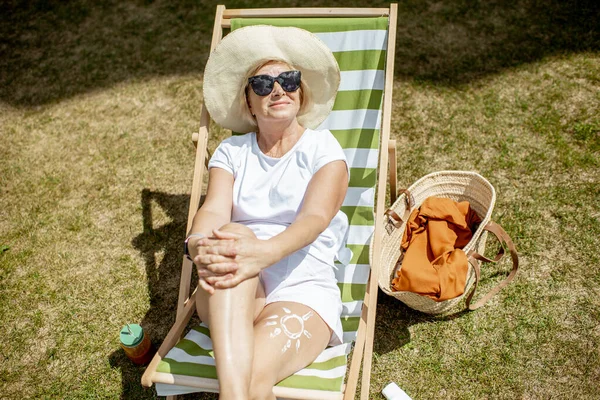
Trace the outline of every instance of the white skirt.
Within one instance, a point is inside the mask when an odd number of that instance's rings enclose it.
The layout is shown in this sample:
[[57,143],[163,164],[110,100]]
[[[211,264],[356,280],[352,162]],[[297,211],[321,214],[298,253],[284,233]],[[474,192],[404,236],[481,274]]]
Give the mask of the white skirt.
[[259,277],[264,287],[266,295],[266,304],[283,301],[296,302],[307,306],[319,314],[332,331],[332,335],[329,342],[330,346],[337,345],[342,343],[343,332],[340,318],[342,310],[341,296],[334,273],[332,265],[322,261],[310,254],[304,248],[296,252],[260,272]]

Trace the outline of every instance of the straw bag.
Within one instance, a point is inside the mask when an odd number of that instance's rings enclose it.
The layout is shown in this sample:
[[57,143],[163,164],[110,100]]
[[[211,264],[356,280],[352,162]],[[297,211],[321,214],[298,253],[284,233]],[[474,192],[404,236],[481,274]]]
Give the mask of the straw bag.
[[[518,256],[512,240],[502,227],[491,220],[492,213],[496,197],[494,188],[488,181],[477,173],[464,171],[441,171],[424,176],[406,190],[401,190],[402,194],[386,212],[386,218],[381,223],[385,224],[382,241],[381,268],[379,268],[378,282],[381,289],[387,294],[394,297],[413,309],[430,314],[437,314],[449,310],[466,296],[466,305],[469,310],[474,310],[480,307],[514,278],[518,268]],[[408,218],[413,210],[420,207],[424,200],[431,196],[451,199],[455,201],[468,201],[471,207],[478,215],[483,220],[469,242],[463,249],[468,258],[469,263],[464,293],[456,298],[438,302],[426,296],[411,292],[393,290],[391,283],[401,265],[403,256],[401,248],[401,243]],[[488,232],[494,234],[501,243],[505,243],[511,254],[513,267],[507,278],[474,304],[470,304],[480,279],[480,262],[498,262],[504,256],[504,246],[501,246],[499,253],[493,260],[483,256]],[[372,262],[374,256],[371,251],[370,257]]]

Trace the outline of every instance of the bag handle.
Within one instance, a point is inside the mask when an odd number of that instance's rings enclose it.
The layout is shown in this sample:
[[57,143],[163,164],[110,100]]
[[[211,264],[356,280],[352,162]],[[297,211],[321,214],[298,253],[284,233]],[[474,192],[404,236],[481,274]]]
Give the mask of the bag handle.
[[388,221],[391,223],[397,228],[401,227],[402,222],[407,220],[410,215],[410,210],[415,206],[415,201],[413,196],[408,189],[398,189],[398,196],[401,194],[405,194],[406,209],[404,214],[401,218],[392,208],[387,209],[384,214],[388,217]]
[[[475,271],[475,282],[472,290],[466,300],[466,305],[469,310],[476,310],[482,306],[492,297],[513,280],[517,272],[519,263],[518,254],[510,236],[504,230],[500,225],[491,220],[483,229],[494,234],[502,246],[494,259],[490,259],[474,251],[470,251],[468,255]],[[503,243],[506,243],[511,255],[513,267],[507,278],[501,282],[482,298],[471,306],[471,301],[475,293],[481,275],[479,265],[477,260],[485,262],[498,262],[504,255],[504,248]]]

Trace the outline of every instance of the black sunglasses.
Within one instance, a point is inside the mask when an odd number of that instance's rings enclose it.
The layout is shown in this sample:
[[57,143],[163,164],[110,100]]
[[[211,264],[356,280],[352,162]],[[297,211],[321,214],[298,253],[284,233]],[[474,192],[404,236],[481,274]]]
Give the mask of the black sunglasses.
[[284,91],[289,92],[294,92],[300,87],[301,77],[301,72],[296,70],[283,72],[279,76],[275,77],[268,75],[258,75],[250,77],[248,81],[254,92],[259,96],[264,96],[268,95],[273,91],[275,82],[278,82]]

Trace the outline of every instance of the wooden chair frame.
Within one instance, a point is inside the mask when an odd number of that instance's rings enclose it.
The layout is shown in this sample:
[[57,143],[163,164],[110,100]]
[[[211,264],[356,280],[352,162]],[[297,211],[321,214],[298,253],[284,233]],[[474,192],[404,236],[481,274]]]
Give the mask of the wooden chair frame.
[[[373,246],[373,254],[381,254],[380,249],[383,225],[379,223],[384,217],[386,193],[386,177],[388,173],[388,160],[390,165],[390,188],[392,203],[396,196],[396,154],[395,141],[390,140],[395,44],[396,40],[397,4],[390,4],[390,8],[313,8],[227,9],[222,5],[217,6],[211,46],[211,53],[223,37],[223,30],[230,28],[232,18],[331,17],[374,17],[387,16],[389,20],[386,61],[384,93],[380,134],[380,153],[375,212],[375,226]],[[371,272],[365,295],[357,336],[344,392],[344,400],[354,399],[362,362],[363,368],[360,400],[368,400],[369,393],[378,287],[377,279],[380,260],[375,258],[371,267]],[[142,377],[142,385],[149,387],[153,384],[157,366],[166,355],[178,342],[195,310],[195,293],[198,288],[190,295],[193,262],[182,256],[183,261],[178,300],[176,321],[164,340]],[[208,160],[207,144],[208,140],[210,116],[204,104],[201,111],[199,131],[191,136],[196,149],[191,198],[186,232],[190,230],[194,215],[199,207],[203,185],[203,179]],[[274,392],[276,396],[286,397],[285,388],[275,387]],[[322,394],[316,398],[307,389],[306,398],[323,399]],[[173,382],[173,384],[186,385],[183,381]],[[175,399],[174,395],[167,399]]]

